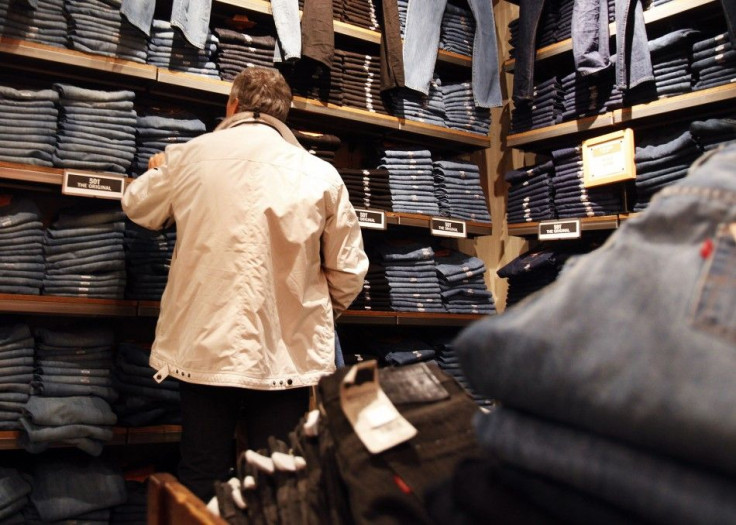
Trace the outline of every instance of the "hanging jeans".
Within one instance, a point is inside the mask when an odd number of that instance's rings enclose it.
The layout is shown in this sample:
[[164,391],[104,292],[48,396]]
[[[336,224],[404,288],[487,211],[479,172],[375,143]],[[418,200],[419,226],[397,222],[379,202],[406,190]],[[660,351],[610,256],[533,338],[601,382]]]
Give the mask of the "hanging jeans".
[[[209,28],[212,0],[173,0],[170,23],[175,27],[179,28],[188,42],[200,49],[204,48]],[[156,2],[144,0],[122,0],[120,11],[131,24],[150,36]]]

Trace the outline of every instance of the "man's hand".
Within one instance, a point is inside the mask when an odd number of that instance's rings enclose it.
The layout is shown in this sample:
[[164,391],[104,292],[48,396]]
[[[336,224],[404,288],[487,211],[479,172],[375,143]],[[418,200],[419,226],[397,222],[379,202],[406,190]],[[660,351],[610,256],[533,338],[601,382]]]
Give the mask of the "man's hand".
[[150,157],[148,163],[148,169],[152,169],[157,168],[161,166],[165,163],[165,152],[159,152]]

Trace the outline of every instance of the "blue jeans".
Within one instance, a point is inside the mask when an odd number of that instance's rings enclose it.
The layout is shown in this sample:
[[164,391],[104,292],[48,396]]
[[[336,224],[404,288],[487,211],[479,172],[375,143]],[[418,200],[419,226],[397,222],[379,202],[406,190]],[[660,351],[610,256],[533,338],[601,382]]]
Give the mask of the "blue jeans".
[[[209,29],[212,0],[195,0],[191,1],[181,0],[173,0],[170,20],[171,26],[179,28],[189,43],[200,49],[204,47]],[[155,2],[140,0],[122,0],[120,12],[133,26],[141,30],[145,35],[150,37],[155,8]]]
[[297,60],[301,57],[302,36],[301,32],[299,16],[299,6],[297,0],[275,0],[272,4],[273,17],[278,38],[274,52],[274,62],[285,62]]
[[[434,70],[440,36],[440,27],[447,0],[409,0],[404,39],[403,59],[405,66],[405,86],[409,88],[425,94],[429,94],[429,86]],[[493,10],[489,3],[479,0],[469,0],[474,15],[476,28],[473,46],[472,77],[474,101],[478,107],[499,107],[502,103],[498,66],[498,57]]]

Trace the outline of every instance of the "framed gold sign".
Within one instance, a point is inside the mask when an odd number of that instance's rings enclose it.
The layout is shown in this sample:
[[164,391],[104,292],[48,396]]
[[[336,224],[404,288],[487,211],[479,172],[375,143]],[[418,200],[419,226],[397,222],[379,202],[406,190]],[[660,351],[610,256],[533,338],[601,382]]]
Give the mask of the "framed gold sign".
[[636,178],[634,135],[632,129],[628,128],[585,140],[582,144],[582,150],[584,181],[584,187],[592,187]]

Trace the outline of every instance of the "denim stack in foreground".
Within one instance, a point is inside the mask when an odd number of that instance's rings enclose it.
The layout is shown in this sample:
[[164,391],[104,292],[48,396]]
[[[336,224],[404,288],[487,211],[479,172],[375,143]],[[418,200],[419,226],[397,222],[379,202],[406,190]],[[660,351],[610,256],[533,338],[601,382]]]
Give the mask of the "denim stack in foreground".
[[58,108],[59,95],[57,91],[49,89],[39,90],[19,89],[9,86],[0,86],[0,161],[43,166],[49,167],[53,166],[53,154],[57,144]]
[[698,90],[706,89],[730,83],[736,80],[736,53],[727,31],[699,40],[693,44],[692,51],[693,55],[691,68],[697,80],[693,89]]

